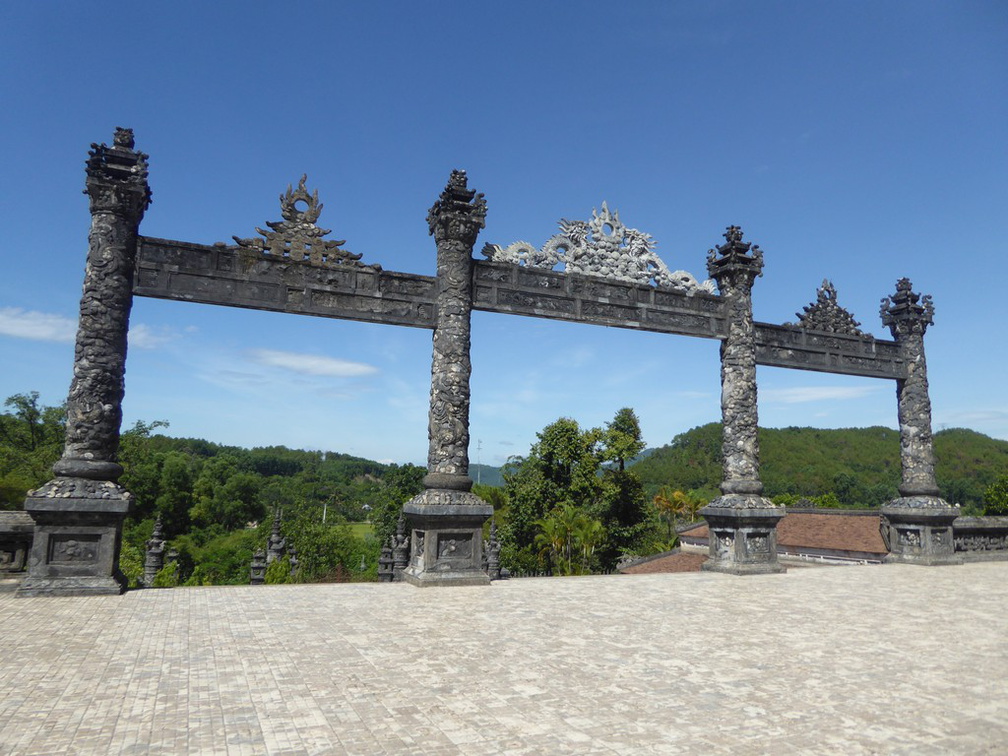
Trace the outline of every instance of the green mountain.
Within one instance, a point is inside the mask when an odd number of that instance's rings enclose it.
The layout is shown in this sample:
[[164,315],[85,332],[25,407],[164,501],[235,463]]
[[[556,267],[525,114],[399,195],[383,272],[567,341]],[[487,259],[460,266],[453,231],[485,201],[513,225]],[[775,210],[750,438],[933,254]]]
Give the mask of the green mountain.
[[[768,497],[784,494],[815,496],[832,493],[846,506],[876,506],[896,495],[900,478],[899,435],[896,430],[880,427],[852,429],[823,429],[790,427],[782,429],[759,429],[762,480]],[[947,429],[935,434],[936,475],[943,498],[967,506],[981,506],[984,490],[999,476],[1008,472],[1008,443],[967,429]],[[721,423],[710,423],[676,436],[671,443],[656,450],[633,466],[650,494],[665,486],[686,491],[694,490],[708,496],[716,495],[721,476]]]

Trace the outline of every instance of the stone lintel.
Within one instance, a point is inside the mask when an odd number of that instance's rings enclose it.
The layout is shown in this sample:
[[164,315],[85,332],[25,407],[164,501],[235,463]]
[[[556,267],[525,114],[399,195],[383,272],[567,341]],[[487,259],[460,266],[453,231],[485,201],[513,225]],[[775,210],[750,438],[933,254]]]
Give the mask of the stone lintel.
[[787,513],[784,507],[775,505],[769,500],[757,495],[745,494],[726,494],[714,500],[699,512],[708,522],[710,560],[702,566],[702,570],[738,575],[781,573],[787,570],[777,561],[777,548],[776,525]]
[[959,516],[960,508],[952,505],[937,496],[921,495],[897,498],[882,506],[881,511],[884,536],[890,551],[884,562],[933,566],[963,564],[963,558],[955,553],[953,523]]
[[410,563],[402,572],[403,580],[419,587],[466,585],[489,585],[490,579],[482,567],[483,539],[483,524],[493,513],[493,507],[469,492],[446,489],[429,489],[406,503],[403,511],[411,530]]

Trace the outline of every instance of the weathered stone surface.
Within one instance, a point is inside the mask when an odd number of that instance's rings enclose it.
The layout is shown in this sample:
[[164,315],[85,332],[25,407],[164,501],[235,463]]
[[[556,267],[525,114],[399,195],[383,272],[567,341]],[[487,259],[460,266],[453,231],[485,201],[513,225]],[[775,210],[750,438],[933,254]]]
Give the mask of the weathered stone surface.
[[165,542],[161,517],[159,516],[156,521],[153,529],[151,538],[146,542],[146,548],[143,581],[143,586],[149,588],[154,587],[155,578],[160,570],[164,567],[165,547]]
[[702,565],[701,570],[740,575],[780,573],[787,571],[777,560],[777,544],[776,525],[785,516],[785,508],[774,505],[770,500],[756,495],[728,494],[720,497],[698,512],[707,520],[709,531],[709,560]]
[[708,252],[708,269],[726,303],[729,326],[721,347],[723,480],[720,487],[723,494],[699,512],[707,519],[711,532],[709,560],[703,569],[740,575],[785,571],[777,560],[775,527],[786,511],[761,496],[763,488],[759,475],[758,418],[756,376],[756,347],[751,294],[754,279],[762,273],[763,259],[760,247],[742,241],[742,230],[731,225],[724,235],[726,243]]
[[75,350],[74,375],[67,400],[66,441],[62,457],[52,468],[57,478],[29,495],[24,507],[36,523],[27,576],[17,595],[121,593],[127,584],[118,567],[122,522],[133,497],[115,482],[123,471],[116,461],[120,431],[128,326],[131,307],[138,225],[152,197],[147,181],[147,155],[134,149],[133,130],[118,128],[112,146],[93,144],[87,163],[86,192],[90,198],[91,228]]
[[863,337],[837,332],[818,332],[791,325],[777,325],[755,322],[756,356],[757,364],[785,368],[890,379],[904,378],[906,371],[902,351],[894,341]]
[[115,462],[120,430],[128,325],[131,306],[137,230],[151,196],[147,181],[147,155],[134,150],[132,129],[117,129],[112,147],[94,144],[87,162],[86,192],[89,196],[92,219],[75,351],[73,379],[67,401],[66,444],[63,457],[54,467],[55,474],[115,480],[122,471]]
[[970,561],[995,559],[1008,560],[1008,516],[986,516],[984,517],[957,517],[953,523],[955,553]]
[[552,236],[541,249],[525,241],[513,242],[505,248],[489,243],[483,247],[483,255],[492,261],[548,270],[562,268],[565,273],[602,278],[616,281],[633,283],[680,291],[688,294],[700,291],[713,293],[714,287],[711,281],[700,283],[686,270],[671,271],[654,250],[656,242],[649,234],[627,227],[620,221],[618,211],[611,211],[603,201],[601,214],[593,209],[591,221],[574,221],[563,219],[558,223],[562,233]]
[[428,490],[412,499],[404,505],[403,511],[411,529],[410,559],[408,565],[402,572],[402,580],[421,587],[457,585],[488,585],[491,579],[483,568],[483,524],[493,513],[493,507],[469,492],[438,490]]
[[428,471],[430,475],[468,477],[469,414],[471,365],[470,347],[472,296],[472,249],[479,231],[485,224],[486,203],[482,195],[468,189],[465,171],[453,171],[445,189],[428,214],[429,229],[437,244],[437,280],[436,323],[433,336],[432,378],[430,399]]
[[318,227],[316,223],[320,216],[323,205],[319,200],[317,188],[313,193],[309,193],[306,187],[307,176],[303,174],[295,191],[289,184],[285,193],[280,195],[282,221],[266,223],[270,230],[255,229],[264,238],[248,238],[232,237],[240,247],[253,253],[247,260],[253,262],[257,255],[267,255],[273,259],[325,267],[344,266],[365,266],[360,261],[361,255],[352,253],[342,248],[345,240],[328,240],[324,238],[332,231]]
[[27,558],[31,548],[34,530],[34,522],[29,514],[22,511],[0,511],[0,574],[20,573],[25,570],[27,563]]
[[862,332],[858,327],[860,325],[849,312],[838,304],[836,289],[830,281],[824,279],[822,286],[817,291],[817,301],[804,307],[802,313],[795,313],[799,319],[798,326],[803,329],[844,334],[857,337],[872,338]]
[[955,553],[953,525],[959,514],[959,508],[952,506],[937,496],[899,497],[881,507],[881,532],[890,552],[885,561],[891,563],[915,564],[929,566],[962,564],[963,558]]
[[928,326],[932,324],[934,310],[930,295],[922,297],[913,291],[910,279],[904,278],[897,281],[895,294],[882,300],[880,312],[883,325],[889,327],[902,352],[906,370],[905,377],[897,381],[898,416],[900,428],[901,473],[900,496],[883,506],[882,513],[889,521],[889,561],[931,565],[960,563],[962,559],[955,555],[951,524],[959,514],[959,509],[940,498],[935,476],[930,404],[923,338]]
[[127,583],[118,566],[122,524],[132,501],[132,495],[113,482],[81,479],[57,479],[36,491],[30,492],[24,507],[36,524],[28,564],[28,574],[18,590],[18,596],[55,595],[98,595],[119,594],[125,590]]

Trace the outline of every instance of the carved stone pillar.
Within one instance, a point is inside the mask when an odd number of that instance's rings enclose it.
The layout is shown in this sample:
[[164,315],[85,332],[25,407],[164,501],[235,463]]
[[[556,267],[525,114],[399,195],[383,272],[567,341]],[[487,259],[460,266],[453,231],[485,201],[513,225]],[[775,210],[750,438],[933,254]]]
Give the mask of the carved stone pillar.
[[25,508],[35,521],[35,535],[26,578],[18,595],[65,594],[113,594],[122,592],[127,584],[118,567],[122,524],[133,496],[116,483],[123,470],[116,460],[120,430],[128,325],[131,305],[138,226],[151,199],[145,154],[134,150],[133,130],[118,128],[112,146],[93,144],[86,166],[86,185],[92,219],[75,351],[74,374],[67,402],[66,446],[62,457],[53,467],[54,479],[28,495]]
[[897,282],[895,295],[883,299],[880,312],[883,324],[888,327],[900,347],[906,369],[905,377],[897,382],[898,418],[899,422],[902,480],[899,490],[900,496],[881,507],[890,552],[885,561],[930,565],[961,563],[961,558],[955,555],[952,525],[960,509],[941,499],[935,477],[931,422],[931,412],[923,338],[927,328],[933,321],[934,310],[930,295],[921,296],[913,292],[910,279],[904,278]]
[[762,251],[757,246],[742,242],[742,230],[732,225],[725,234],[726,243],[708,253],[708,272],[716,282],[727,307],[728,330],[721,346],[723,480],[720,487],[722,494],[699,512],[708,521],[710,560],[703,565],[703,569],[740,575],[785,571],[777,560],[776,525],[786,511],[762,496],[763,486],[759,477],[758,425],[755,341],[751,292],[754,279],[761,274],[763,263]]
[[423,480],[426,490],[406,503],[403,510],[412,531],[409,566],[402,572],[403,579],[416,585],[459,585],[486,584],[490,581],[482,569],[482,525],[492,513],[492,507],[471,493],[472,481],[469,476],[470,326],[472,303],[472,252],[478,233],[483,227],[487,207],[482,195],[468,189],[465,171],[453,171],[447,186],[428,214],[429,229],[437,244],[437,282],[436,321],[433,337],[432,382],[430,399],[428,473]]

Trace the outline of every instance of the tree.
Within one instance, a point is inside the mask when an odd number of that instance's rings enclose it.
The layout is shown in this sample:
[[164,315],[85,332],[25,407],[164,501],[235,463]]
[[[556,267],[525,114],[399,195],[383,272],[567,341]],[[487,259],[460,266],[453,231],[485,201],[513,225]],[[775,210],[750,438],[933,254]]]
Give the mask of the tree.
[[702,499],[690,493],[686,493],[679,489],[672,490],[667,486],[660,489],[653,499],[653,503],[659,514],[660,519],[666,523],[669,543],[673,538],[673,530],[679,521],[695,522],[699,510],[705,504]]
[[40,405],[38,391],[27,394],[15,394],[5,400],[5,407],[12,408],[13,412],[0,414],[0,509],[17,509],[22,507],[28,490],[38,487],[51,477],[51,467],[59,458],[62,452],[65,427],[65,410],[64,406],[50,407]]
[[[506,520],[502,529],[502,562],[511,568],[531,570],[544,554],[544,524],[579,514],[600,523],[591,539],[590,556],[608,567],[614,564],[622,552],[637,548],[650,526],[643,487],[638,476],[628,464],[644,447],[638,420],[632,409],[622,408],[604,429],[594,428],[582,429],[572,418],[561,418],[542,429],[526,457],[512,457],[503,470],[508,507]],[[548,554],[565,565],[573,562],[574,556],[569,543],[562,549],[549,548]],[[568,533],[570,523],[560,530]]]
[[369,518],[376,538],[380,544],[384,544],[395,531],[404,504],[409,500],[423,491],[423,478],[426,474],[426,469],[412,464],[399,465],[391,464],[385,474],[383,486],[372,500]]
[[985,490],[984,497],[985,507],[984,514],[990,516],[1008,516],[1008,475],[1002,475]]
[[607,423],[603,438],[605,450],[605,459],[617,464],[620,471],[625,471],[626,462],[636,457],[645,447],[643,440],[638,418],[632,409],[625,407],[617,411],[613,421]]

